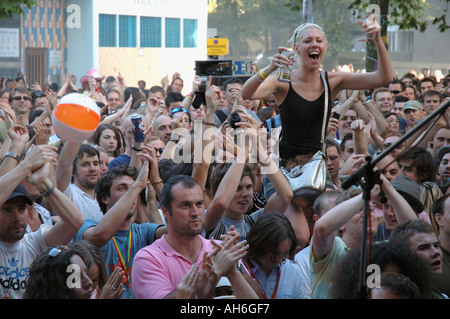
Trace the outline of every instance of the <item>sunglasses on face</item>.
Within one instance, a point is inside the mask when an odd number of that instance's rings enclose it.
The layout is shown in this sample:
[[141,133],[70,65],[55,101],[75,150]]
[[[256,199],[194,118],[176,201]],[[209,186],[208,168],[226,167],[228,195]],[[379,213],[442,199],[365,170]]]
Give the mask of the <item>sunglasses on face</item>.
[[160,154],[162,154],[164,150],[164,148],[154,148],[155,150],[156,151]]
[[12,100],[20,101],[21,100],[27,101],[31,101],[31,98],[27,96],[15,96],[17,97],[13,97]]
[[395,95],[396,95],[402,92],[403,91],[395,90],[391,90],[391,93]]

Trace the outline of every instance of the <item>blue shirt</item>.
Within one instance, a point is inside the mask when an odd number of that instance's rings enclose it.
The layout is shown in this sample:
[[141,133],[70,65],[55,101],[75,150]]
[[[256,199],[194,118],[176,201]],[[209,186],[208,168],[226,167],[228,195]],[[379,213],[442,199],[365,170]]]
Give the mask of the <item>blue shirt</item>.
[[277,287],[277,291],[274,299],[307,299],[302,288],[302,273],[299,265],[288,259],[277,265],[267,277],[258,264],[253,260],[251,266],[251,271],[247,269],[246,270],[252,278],[252,279],[256,281],[251,274],[252,271],[256,278],[259,285],[264,291],[268,299],[272,299],[273,293]]
[[[132,232],[132,246],[130,254],[130,259],[128,262],[128,252],[129,230],[118,230],[114,236],[120,251],[128,265],[131,273],[134,257],[140,249],[152,244],[155,240],[156,229],[161,225],[150,223],[144,223],[142,224],[131,224],[130,228]],[[111,238],[104,246],[100,247],[100,250],[104,259],[107,275],[111,276],[115,268],[121,267],[121,263],[113,241]],[[97,222],[87,219],[74,237],[74,241],[82,240],[84,232],[89,228],[97,225]],[[124,284],[125,291],[122,296],[122,299],[134,299],[134,295],[130,286],[126,284]]]
[[131,159],[132,158],[128,155],[124,154],[122,154],[112,160],[109,165],[109,170],[113,169],[114,167],[123,165],[127,165],[130,163]]

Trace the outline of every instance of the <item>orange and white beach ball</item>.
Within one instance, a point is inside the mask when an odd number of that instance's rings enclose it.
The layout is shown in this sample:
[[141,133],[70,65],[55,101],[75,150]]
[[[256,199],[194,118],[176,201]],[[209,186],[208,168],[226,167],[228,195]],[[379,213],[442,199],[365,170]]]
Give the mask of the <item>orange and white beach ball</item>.
[[96,103],[89,96],[78,93],[71,93],[62,97],[54,110],[52,116],[52,124],[56,133],[61,139],[73,142],[80,143],[91,137],[98,126],[100,121],[100,110]]

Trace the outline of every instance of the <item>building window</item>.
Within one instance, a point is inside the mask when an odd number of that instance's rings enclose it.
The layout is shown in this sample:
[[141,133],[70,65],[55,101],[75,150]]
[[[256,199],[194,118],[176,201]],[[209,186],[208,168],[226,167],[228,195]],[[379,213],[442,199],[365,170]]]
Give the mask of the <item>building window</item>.
[[181,26],[180,19],[176,18],[165,18],[165,47],[172,48],[179,48],[181,45],[181,35],[180,28]]
[[136,17],[134,16],[119,16],[119,46],[122,47],[137,47],[137,34],[136,29],[137,31]]
[[117,47],[116,36],[116,16],[112,15],[100,14],[99,17],[99,47]]
[[161,34],[162,28],[161,24],[163,19],[156,17],[140,17],[140,47],[162,47],[162,39]]
[[198,20],[196,19],[184,19],[183,22],[183,46],[187,48],[196,48],[197,46],[197,38],[198,24]]
[[387,34],[389,51],[394,52],[412,52],[414,47],[414,36],[413,31],[405,31],[401,30],[403,31],[389,31]]

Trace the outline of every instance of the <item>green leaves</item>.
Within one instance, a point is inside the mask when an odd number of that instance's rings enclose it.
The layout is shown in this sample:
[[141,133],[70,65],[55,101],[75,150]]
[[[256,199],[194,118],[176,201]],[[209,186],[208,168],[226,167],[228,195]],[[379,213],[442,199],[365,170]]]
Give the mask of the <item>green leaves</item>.
[[444,32],[449,29],[450,29],[450,27],[446,22],[446,14],[443,15],[439,17],[436,17],[434,18],[432,23],[433,25],[438,24],[438,30],[443,33]]
[[19,1],[7,0],[2,0],[0,3],[0,19],[5,19],[9,18],[12,14],[21,15],[23,12],[23,6],[25,6],[29,8],[36,5],[36,1],[34,0],[23,0]]
[[[408,1],[398,0],[380,0],[376,1],[372,0],[353,0],[353,1],[349,8],[355,12],[366,12],[369,4],[373,3],[380,4],[384,3],[389,4],[389,12],[387,16],[381,18],[382,24],[397,24],[400,30],[408,30],[413,29],[418,30],[421,32],[425,32],[430,23],[437,25],[440,32],[444,32],[450,28],[446,20],[446,14],[436,17],[431,16],[427,13],[436,8],[429,3],[423,0],[412,0]],[[440,0],[448,3],[450,0]]]

